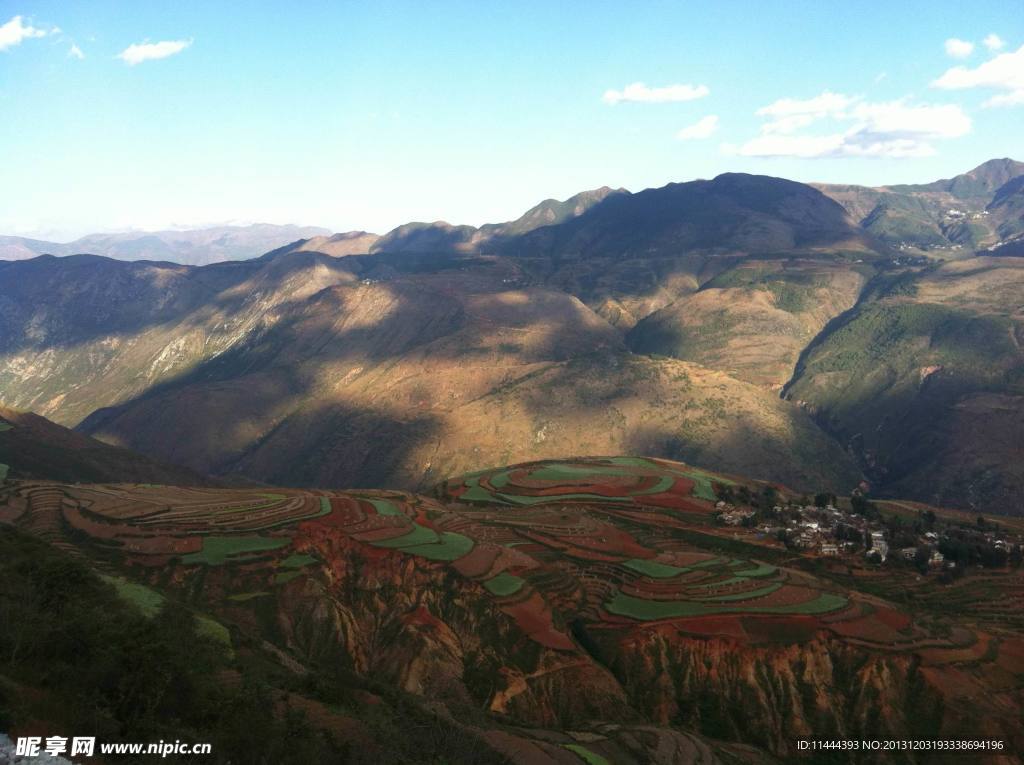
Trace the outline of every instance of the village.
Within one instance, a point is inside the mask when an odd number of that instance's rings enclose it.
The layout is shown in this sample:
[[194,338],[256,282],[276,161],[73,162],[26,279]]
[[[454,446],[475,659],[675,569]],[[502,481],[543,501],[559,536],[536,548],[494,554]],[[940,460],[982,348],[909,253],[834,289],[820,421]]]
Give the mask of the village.
[[941,572],[945,577],[955,578],[971,567],[996,568],[1019,567],[1024,556],[1024,535],[1002,527],[998,521],[978,516],[973,523],[940,518],[932,510],[921,510],[916,518],[903,518],[883,511],[874,503],[857,494],[841,503],[833,494],[819,494],[812,498],[768,505],[762,497],[751,497],[750,505],[719,500],[715,507],[715,522],[762,543],[772,541],[796,552],[828,558],[859,557],[869,564],[894,566],[910,565],[922,572]]

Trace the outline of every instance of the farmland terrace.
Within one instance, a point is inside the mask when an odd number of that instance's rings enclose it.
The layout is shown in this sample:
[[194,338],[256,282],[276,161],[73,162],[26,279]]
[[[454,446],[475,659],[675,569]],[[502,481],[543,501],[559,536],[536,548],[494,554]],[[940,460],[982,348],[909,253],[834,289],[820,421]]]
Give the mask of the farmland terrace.
[[[951,733],[984,719],[987,732],[1016,741],[1024,698],[1024,641],[1015,621],[972,617],[1006,613],[1021,596],[1020,570],[961,581],[945,596],[932,577],[928,597],[906,597],[883,569],[835,565],[816,573],[799,554],[733,541],[712,522],[725,497],[766,491],[766,486],[660,459],[609,457],[527,463],[446,479],[431,497],[398,491],[187,488],[137,484],[71,485],[9,480],[3,489],[0,520],[44,537],[91,561],[107,575],[189,603],[223,623],[235,643],[257,634],[301,661],[329,657],[420,695],[457,694],[504,722],[564,728],[624,717],[671,730],[692,730],[787,755],[793,723],[863,733],[879,722],[863,706],[867,687],[891,713],[884,724],[891,735]],[[609,736],[598,733],[589,751],[603,757],[616,751]],[[923,710],[920,720],[894,710],[915,708]],[[784,501],[792,494],[783,486],[770,487]],[[964,605],[955,619],[948,618],[950,603]]]

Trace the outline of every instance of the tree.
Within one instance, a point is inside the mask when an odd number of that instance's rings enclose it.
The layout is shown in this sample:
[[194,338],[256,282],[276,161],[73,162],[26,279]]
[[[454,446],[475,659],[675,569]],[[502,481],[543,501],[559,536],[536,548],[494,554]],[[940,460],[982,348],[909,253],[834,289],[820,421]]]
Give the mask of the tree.
[[861,494],[855,494],[850,497],[852,511],[870,520],[879,518],[880,514],[876,506]]
[[1004,549],[989,545],[982,547],[980,557],[982,565],[988,568],[1001,568],[1005,566],[1007,562],[1007,554]]
[[917,569],[923,573],[927,571],[932,552],[931,548],[925,545],[921,545],[915,550],[914,564]]

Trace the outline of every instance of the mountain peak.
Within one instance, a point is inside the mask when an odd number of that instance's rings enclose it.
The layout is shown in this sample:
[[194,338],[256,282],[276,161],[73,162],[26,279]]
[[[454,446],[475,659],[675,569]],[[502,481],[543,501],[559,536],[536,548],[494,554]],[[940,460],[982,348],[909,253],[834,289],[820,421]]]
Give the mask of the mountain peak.
[[968,201],[983,203],[987,203],[996,191],[1013,178],[1024,174],[1024,163],[1008,158],[995,158],[984,162],[971,170],[948,179],[942,179],[926,184],[908,184],[885,187],[888,191],[901,192],[944,192]]

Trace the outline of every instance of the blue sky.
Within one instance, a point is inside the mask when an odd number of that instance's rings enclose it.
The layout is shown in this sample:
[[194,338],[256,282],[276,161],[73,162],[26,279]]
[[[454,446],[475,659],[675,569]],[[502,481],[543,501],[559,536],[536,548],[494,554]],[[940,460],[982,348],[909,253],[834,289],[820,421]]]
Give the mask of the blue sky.
[[633,190],[738,170],[800,180],[871,184],[926,181],[963,172],[991,157],[1024,157],[1024,8],[1020,2],[550,3],[410,3],[44,2],[0,0],[0,232],[64,239],[92,231],[256,220],[383,232],[404,221],[441,219],[472,224],[511,219],[541,199],[608,184]]

